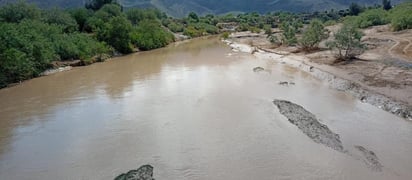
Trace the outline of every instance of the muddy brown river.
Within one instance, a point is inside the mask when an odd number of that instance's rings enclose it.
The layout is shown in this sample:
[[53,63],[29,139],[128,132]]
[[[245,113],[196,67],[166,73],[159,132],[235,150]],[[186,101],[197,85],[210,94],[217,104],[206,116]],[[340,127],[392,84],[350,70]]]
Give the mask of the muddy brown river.
[[[412,179],[412,123],[370,105],[363,103],[347,94],[331,89],[325,84],[298,70],[270,60],[258,59],[249,54],[232,52],[230,48],[215,38],[204,38],[176,44],[167,48],[116,58],[110,61],[31,80],[14,87],[0,90],[0,180],[113,179],[117,175],[150,163],[154,168],[154,177],[158,180],[183,179],[187,180],[292,179]],[[339,134],[344,149],[350,153],[340,152],[314,141],[282,115],[273,103],[274,99],[288,100],[301,106],[312,113],[334,133]],[[359,145],[375,153],[383,167],[381,171],[372,170],[354,147]],[[262,66],[265,71],[253,72],[253,67]],[[294,82],[295,85],[279,85],[280,81]]]

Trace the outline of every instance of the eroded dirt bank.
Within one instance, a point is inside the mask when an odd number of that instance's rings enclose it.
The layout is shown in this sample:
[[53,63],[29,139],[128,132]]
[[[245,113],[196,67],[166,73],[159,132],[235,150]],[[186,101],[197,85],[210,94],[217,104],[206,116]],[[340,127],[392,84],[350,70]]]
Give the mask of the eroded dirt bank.
[[[256,34],[245,32],[232,34],[230,38],[224,41],[235,51],[239,51],[251,53],[260,58],[274,60],[280,63],[295,67],[310,74],[315,77],[328,83],[332,88],[349,93],[363,102],[368,103],[405,119],[412,120],[412,59],[409,52],[411,48],[410,44],[401,42],[411,42],[408,38],[408,34],[412,34],[412,31],[408,31],[395,33],[388,32],[388,26],[380,26],[365,30],[364,42],[370,49],[360,56],[361,60],[337,64],[333,64],[334,58],[333,52],[326,50],[310,53],[297,52],[297,47],[275,47],[268,42],[265,34]],[[332,33],[336,27],[330,27]],[[324,48],[324,41],[320,46]]]

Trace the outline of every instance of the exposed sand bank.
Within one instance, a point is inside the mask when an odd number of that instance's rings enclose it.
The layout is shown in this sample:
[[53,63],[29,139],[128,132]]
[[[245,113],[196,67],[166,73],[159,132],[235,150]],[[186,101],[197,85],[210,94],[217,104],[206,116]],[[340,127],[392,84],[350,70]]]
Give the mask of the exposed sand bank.
[[[377,51],[389,44],[378,42],[383,45],[377,45],[364,53],[361,57],[363,56],[369,59],[342,64],[334,64],[330,63],[333,59],[333,53],[327,50],[307,54],[303,53],[293,53],[298,49],[294,47],[283,47],[273,48],[267,40],[264,34],[247,33],[246,32],[232,34],[228,40],[223,40],[235,51],[245,52],[254,54],[258,58],[273,60],[286,65],[294,67],[306,72],[319,79],[328,83],[332,88],[349,93],[363,102],[368,103],[406,119],[412,120],[412,69],[403,65],[408,65],[409,61],[404,59],[399,61],[404,63],[400,65],[395,63],[388,64],[386,59],[378,61],[381,55]],[[406,33],[399,33],[403,35]]]

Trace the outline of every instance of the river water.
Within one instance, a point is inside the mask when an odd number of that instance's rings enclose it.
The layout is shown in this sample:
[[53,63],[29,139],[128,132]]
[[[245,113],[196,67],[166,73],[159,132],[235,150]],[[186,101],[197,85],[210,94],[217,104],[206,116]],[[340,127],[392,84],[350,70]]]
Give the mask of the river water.
[[[119,57],[107,62],[79,68],[49,76],[34,79],[14,87],[0,90],[0,180],[88,179],[112,179],[117,175],[145,164],[151,164],[155,168],[154,177],[159,180],[166,179],[208,180],[221,179],[378,179],[412,179],[412,123],[357,100],[349,95],[331,89],[325,84],[298,70],[270,60],[258,59],[249,54],[236,53],[216,38],[205,38],[176,44],[166,48]],[[300,105],[314,114],[335,133],[339,134],[345,149],[352,150],[354,145],[361,145],[374,152],[383,166],[382,172],[373,171],[361,160],[314,142],[281,115],[273,103],[273,99],[285,99]],[[280,86],[278,81],[293,81],[296,85]],[[264,67],[266,71],[252,72],[253,68],[259,66]]]

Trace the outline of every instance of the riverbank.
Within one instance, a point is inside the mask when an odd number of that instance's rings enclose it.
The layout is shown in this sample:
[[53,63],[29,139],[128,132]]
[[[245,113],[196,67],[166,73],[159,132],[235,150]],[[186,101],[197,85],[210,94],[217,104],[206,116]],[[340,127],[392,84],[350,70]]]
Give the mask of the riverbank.
[[[404,67],[397,67],[375,61],[368,60],[337,65],[330,63],[321,62],[320,60],[330,59],[333,57],[332,52],[328,51],[317,52],[308,54],[298,52],[296,48],[292,47],[281,47],[275,48],[267,42],[264,34],[243,33],[232,34],[229,39],[224,40],[234,51],[238,51],[250,53],[259,58],[277,61],[278,63],[283,64],[297,68],[312,75],[312,76],[329,84],[332,88],[349,93],[364,103],[368,103],[386,111],[408,120],[412,120],[412,99],[411,95],[412,89],[412,74],[411,70]],[[366,72],[373,73],[376,75],[372,78],[364,74]],[[364,56],[372,54],[370,53],[376,50],[367,51]],[[376,68],[383,65],[385,67]],[[402,81],[398,80],[402,77]]]

